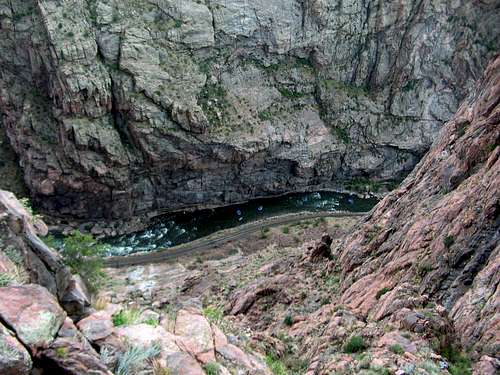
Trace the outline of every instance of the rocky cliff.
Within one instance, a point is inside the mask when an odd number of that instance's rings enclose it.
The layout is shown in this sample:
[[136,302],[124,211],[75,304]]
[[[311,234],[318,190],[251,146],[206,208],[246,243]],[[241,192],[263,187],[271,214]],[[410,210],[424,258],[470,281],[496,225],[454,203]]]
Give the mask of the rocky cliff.
[[[476,356],[481,354],[498,355],[500,349],[499,310],[500,233],[500,94],[500,58],[498,57],[488,66],[484,77],[442,132],[431,150],[399,188],[387,196],[339,247],[343,276],[343,292],[341,300],[356,311],[375,320],[380,320],[404,308],[411,308],[423,302],[412,298],[419,295],[422,299],[441,302],[448,312],[463,346]],[[380,299],[379,291],[385,291]]]
[[381,182],[403,178],[426,152],[443,123],[449,119],[498,46],[499,12],[498,1],[447,1],[437,0],[405,1],[247,0],[137,0],[115,1],[87,0],[0,0],[0,106],[2,122],[24,169],[25,178],[36,204],[51,214],[83,219],[125,219],[142,214],[200,206],[226,204],[254,197],[305,189],[340,188],[348,181],[364,184],[369,179]]

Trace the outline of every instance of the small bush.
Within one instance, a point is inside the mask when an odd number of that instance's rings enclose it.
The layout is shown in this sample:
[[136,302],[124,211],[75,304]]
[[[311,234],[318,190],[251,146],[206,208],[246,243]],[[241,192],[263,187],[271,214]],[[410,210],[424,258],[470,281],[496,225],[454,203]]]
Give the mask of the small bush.
[[356,353],[364,351],[367,347],[362,337],[360,336],[355,335],[350,338],[348,342],[344,345],[344,352],[347,353]]
[[158,326],[159,323],[157,319],[153,318],[148,318],[144,320],[143,323],[154,327]]
[[266,363],[269,368],[274,375],[288,375],[288,373],[285,365],[278,359],[275,356],[271,355],[267,355],[266,358]]
[[222,322],[223,318],[223,314],[224,316],[222,309],[210,306],[207,307],[203,309],[203,314],[208,321],[213,324],[219,325]]
[[453,236],[448,235],[444,238],[443,242],[445,247],[448,249],[455,243],[455,240]]
[[112,319],[114,326],[121,326],[132,325],[140,322],[140,311],[135,309],[131,309],[129,310],[122,310],[113,316]]
[[377,292],[376,297],[377,301],[378,300],[385,294],[391,291],[391,289],[386,287],[385,287],[381,289]]
[[68,352],[67,348],[61,347],[55,349],[56,356],[60,358],[64,358],[67,357]]
[[470,360],[459,350],[455,347],[450,345],[440,349],[440,353],[443,357],[447,358],[450,363],[449,372],[453,375],[471,375],[472,373]]
[[284,319],[283,323],[288,326],[292,326],[293,324],[293,317],[289,314],[287,314]]
[[289,234],[290,230],[291,229],[287,226],[286,226],[282,228],[282,233],[285,234]]
[[394,344],[389,347],[389,350],[395,354],[400,355],[404,354],[405,351],[404,351],[403,347],[399,344]]
[[219,375],[220,371],[219,365],[218,364],[214,362],[210,362],[210,363],[205,364],[203,368],[206,374],[207,375]]
[[[59,249],[65,263],[69,267],[73,273],[78,274],[86,281],[89,288],[92,292],[96,292],[99,288],[100,284],[104,281],[105,275],[102,269],[103,262],[101,258],[106,250],[106,246],[98,242],[90,234],[83,234],[78,231],[73,231],[70,235],[65,238],[62,245]],[[53,245],[56,242],[50,237],[46,240]]]

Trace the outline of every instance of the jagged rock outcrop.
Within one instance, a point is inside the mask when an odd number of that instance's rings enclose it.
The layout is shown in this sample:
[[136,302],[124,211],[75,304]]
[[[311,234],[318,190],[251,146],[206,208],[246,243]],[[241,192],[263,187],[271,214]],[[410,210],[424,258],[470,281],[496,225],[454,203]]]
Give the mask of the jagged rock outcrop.
[[363,315],[379,321],[403,308],[422,305],[421,297],[444,305],[462,344],[476,356],[483,355],[497,356],[500,348],[499,272],[500,268],[500,146],[500,56],[488,65],[483,77],[452,119],[443,129],[431,150],[399,188],[387,196],[339,247],[343,277],[341,302]]
[[44,243],[41,238],[47,235],[48,231],[45,223],[31,212],[31,208],[16,198],[12,193],[0,189],[0,272],[7,284],[16,285],[31,283],[41,285],[55,295],[70,315],[77,318],[83,316],[90,305],[90,297],[83,280],[77,275],[71,275],[70,271],[64,264],[59,254]]
[[37,205],[54,215],[83,219],[129,219],[135,216],[191,207],[226,204],[254,197],[305,189],[338,188],[347,180],[372,178],[383,182],[406,175],[426,151],[442,125],[454,113],[460,100],[483,70],[487,60],[498,47],[498,2],[443,1],[439,0],[384,2],[372,0],[334,3],[322,0],[196,1],[159,0],[145,1],[1,0],[0,5],[0,107],[3,125],[24,169],[25,178]]

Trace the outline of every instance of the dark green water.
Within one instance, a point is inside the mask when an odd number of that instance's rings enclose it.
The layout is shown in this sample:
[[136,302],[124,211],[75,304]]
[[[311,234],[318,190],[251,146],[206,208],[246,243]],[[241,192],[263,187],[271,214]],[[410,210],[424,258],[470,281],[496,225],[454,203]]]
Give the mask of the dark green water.
[[300,193],[271,198],[253,200],[243,204],[184,213],[179,213],[158,218],[155,224],[143,231],[113,238],[106,241],[110,246],[109,255],[126,255],[141,252],[167,248],[191,241],[211,234],[217,231],[235,227],[242,224],[274,216],[305,211],[314,212],[320,212],[327,211],[332,212],[339,211],[362,212],[369,211],[377,202],[376,198],[363,199],[352,195],[329,192],[318,192],[314,193]]

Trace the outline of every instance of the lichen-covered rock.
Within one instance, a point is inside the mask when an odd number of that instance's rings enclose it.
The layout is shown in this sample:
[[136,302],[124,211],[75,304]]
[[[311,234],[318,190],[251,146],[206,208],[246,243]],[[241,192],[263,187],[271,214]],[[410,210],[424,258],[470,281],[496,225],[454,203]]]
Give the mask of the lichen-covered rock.
[[19,340],[34,352],[40,349],[48,347],[53,341],[66,317],[66,313],[59,305],[55,297],[44,288],[38,285],[31,284],[31,285],[0,288],[0,301],[9,301],[0,303],[0,318],[14,330]]
[[26,349],[4,326],[0,324],[0,372],[5,375],[26,375],[31,373],[32,363],[31,357]]
[[23,165],[25,179],[38,206],[55,215],[91,221],[106,220],[109,232],[128,230],[131,218],[176,209],[224,204],[301,189],[345,187],[349,180],[357,179],[355,186],[364,186],[366,177],[384,182],[406,175],[429,147],[444,122],[449,119],[498,46],[498,9],[493,2],[426,0],[415,5],[413,1],[385,2],[356,0],[333,6],[327,1],[308,0],[210,1],[126,1],[15,0],[1,8],[0,49],[0,107],[6,132]]

